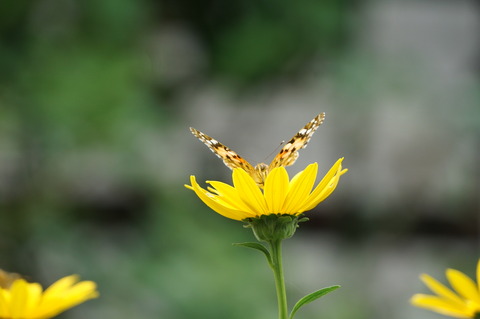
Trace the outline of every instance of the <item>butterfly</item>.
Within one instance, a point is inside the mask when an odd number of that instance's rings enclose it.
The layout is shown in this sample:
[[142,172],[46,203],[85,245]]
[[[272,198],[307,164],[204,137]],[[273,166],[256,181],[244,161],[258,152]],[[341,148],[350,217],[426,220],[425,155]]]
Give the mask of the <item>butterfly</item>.
[[260,163],[255,166],[252,165],[231,149],[207,135],[191,127],[190,128],[191,133],[205,144],[209,149],[222,159],[225,165],[231,169],[240,168],[244,170],[253,178],[257,185],[263,188],[264,182],[269,172],[277,167],[293,165],[299,155],[298,150],[305,148],[311,137],[319,126],[325,121],[325,112],[318,115],[308,123],[285,144],[269,165],[264,163]]

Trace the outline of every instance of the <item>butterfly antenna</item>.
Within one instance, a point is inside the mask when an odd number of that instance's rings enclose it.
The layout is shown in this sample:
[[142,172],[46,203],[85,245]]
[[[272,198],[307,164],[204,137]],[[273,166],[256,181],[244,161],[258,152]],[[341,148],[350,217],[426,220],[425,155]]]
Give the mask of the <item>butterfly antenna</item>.
[[283,146],[285,143],[285,142],[283,139],[281,143],[279,143],[279,144],[269,155],[265,157],[263,161],[265,162],[267,159],[271,157],[274,153],[278,152],[279,148]]

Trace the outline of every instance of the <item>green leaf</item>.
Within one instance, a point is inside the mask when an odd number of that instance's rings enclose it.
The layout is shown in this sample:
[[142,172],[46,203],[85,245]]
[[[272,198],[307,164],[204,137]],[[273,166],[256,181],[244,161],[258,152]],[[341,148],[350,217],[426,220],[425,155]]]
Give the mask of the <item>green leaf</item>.
[[297,302],[293,308],[289,318],[292,319],[297,311],[304,305],[309,303],[333,291],[341,287],[341,286],[337,285],[333,285],[335,286],[326,287],[307,295],[302,298]]
[[235,243],[232,245],[237,246],[241,246],[258,250],[265,254],[266,257],[270,265],[272,265],[272,258],[270,253],[268,249],[263,245],[259,243],[253,242],[246,242],[242,243]]

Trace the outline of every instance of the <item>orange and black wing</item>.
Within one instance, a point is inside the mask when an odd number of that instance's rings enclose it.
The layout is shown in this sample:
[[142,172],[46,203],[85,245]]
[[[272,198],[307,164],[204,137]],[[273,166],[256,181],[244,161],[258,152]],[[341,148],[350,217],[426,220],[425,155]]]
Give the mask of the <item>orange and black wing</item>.
[[205,144],[210,150],[223,160],[224,164],[231,169],[237,168],[241,168],[251,175],[255,171],[253,166],[231,149],[221,143],[207,135],[191,127],[190,128],[191,133]]
[[303,148],[305,148],[310,139],[318,127],[324,122],[325,118],[325,113],[323,112],[318,115],[303,127],[299,132],[294,135],[280,151],[275,157],[272,161],[269,166],[269,170],[273,170],[271,169],[282,166],[290,166],[295,162],[299,155],[298,151]]

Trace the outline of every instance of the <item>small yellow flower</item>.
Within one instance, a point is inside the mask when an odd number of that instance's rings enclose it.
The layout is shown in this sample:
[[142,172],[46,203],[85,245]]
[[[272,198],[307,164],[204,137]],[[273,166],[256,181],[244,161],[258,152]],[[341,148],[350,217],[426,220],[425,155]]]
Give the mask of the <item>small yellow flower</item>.
[[51,318],[70,308],[71,308],[87,300],[98,297],[95,283],[91,281],[84,281],[78,282],[78,278],[75,274],[58,280],[44,291],[39,283],[30,283],[22,279],[15,279],[9,288],[0,288],[0,318],[5,319],[46,319]]
[[304,212],[312,209],[329,196],[337,186],[339,179],[347,170],[342,168],[343,158],[340,158],[333,166],[313,191],[312,190],[316,179],[318,168],[318,163],[310,164],[307,168],[296,175],[290,180],[286,169],[282,167],[275,168],[267,176],[263,190],[259,187],[251,176],[240,168],[233,170],[232,177],[234,186],[217,181],[207,181],[211,186],[206,190],[199,186],[194,176],[190,177],[191,185],[184,185],[188,188],[192,189],[203,202],[214,211],[228,218],[236,220],[244,220],[248,218],[254,218],[265,215],[277,214],[298,216]]
[[478,283],[476,283],[470,278],[458,270],[451,269],[447,269],[446,276],[450,284],[455,291],[451,290],[433,278],[426,274],[422,274],[420,278],[437,296],[421,294],[415,294],[411,299],[411,303],[416,306],[424,308],[449,316],[459,318],[480,318],[480,258],[477,265],[477,279]]

